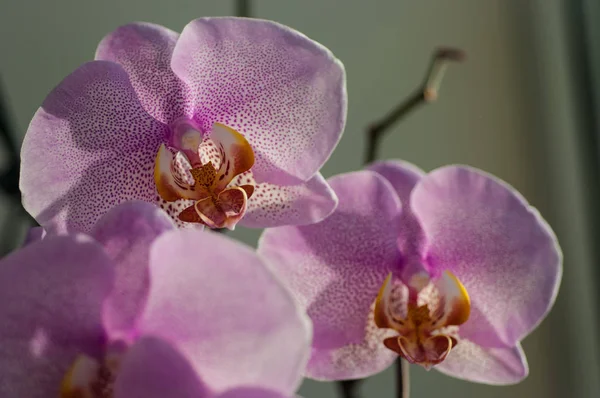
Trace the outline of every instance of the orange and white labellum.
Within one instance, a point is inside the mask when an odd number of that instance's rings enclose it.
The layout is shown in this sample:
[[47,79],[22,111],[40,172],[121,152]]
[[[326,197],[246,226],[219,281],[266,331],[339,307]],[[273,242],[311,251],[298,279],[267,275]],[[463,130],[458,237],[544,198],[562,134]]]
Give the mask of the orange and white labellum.
[[111,354],[105,357],[104,361],[101,362],[86,355],[81,355],[77,357],[63,378],[60,388],[59,398],[113,398],[113,387],[119,367],[122,355]]
[[191,128],[182,135],[182,150],[175,155],[163,144],[159,149],[155,164],[154,177],[158,193],[164,201],[172,202],[182,199],[195,201],[194,205],[185,208],[177,217],[182,221],[192,223],[200,223],[212,228],[225,228],[234,229],[235,225],[244,215],[247,208],[247,202],[254,192],[254,185],[230,186],[231,181],[237,176],[251,169],[254,163],[254,154],[250,145],[243,135],[231,128],[215,122],[209,139],[216,149],[217,158],[202,163],[198,151],[202,141],[200,132]]
[[379,292],[374,309],[374,318],[376,325],[380,328],[394,329],[399,335],[387,338],[382,343],[388,348],[397,353],[411,363],[418,364],[428,369],[444,360],[459,341],[457,327],[468,320],[470,313],[470,301],[467,291],[458,278],[449,271],[445,271],[442,275],[425,288],[418,295],[414,295],[408,301],[400,316],[396,308],[392,308],[392,274],[388,275]]

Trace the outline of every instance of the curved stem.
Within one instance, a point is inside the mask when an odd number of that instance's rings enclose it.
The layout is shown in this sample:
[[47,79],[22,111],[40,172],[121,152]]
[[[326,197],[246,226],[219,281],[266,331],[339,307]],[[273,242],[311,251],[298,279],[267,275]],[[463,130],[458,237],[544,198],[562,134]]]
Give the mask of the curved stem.
[[461,50],[450,48],[441,48],[434,53],[423,83],[415,92],[404,100],[395,108],[380,120],[372,124],[368,131],[367,139],[368,139],[365,156],[365,164],[370,163],[376,159],[380,141],[382,136],[396,123],[421,105],[427,103],[431,102],[437,99],[440,86],[449,62],[453,62],[462,61],[465,56]]

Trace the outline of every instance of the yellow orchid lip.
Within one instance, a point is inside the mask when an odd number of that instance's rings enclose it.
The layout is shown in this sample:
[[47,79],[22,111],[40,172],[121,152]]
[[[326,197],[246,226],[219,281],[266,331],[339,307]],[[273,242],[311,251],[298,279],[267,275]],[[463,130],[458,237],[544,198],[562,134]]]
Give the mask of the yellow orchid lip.
[[86,355],[79,355],[75,360],[63,378],[61,384],[59,398],[83,398],[112,397],[113,386],[120,361],[120,356],[107,356],[103,363]]
[[[186,129],[178,133],[178,141],[181,148],[173,148],[188,160],[189,168],[177,164],[172,152],[163,144],[159,149],[155,160],[154,178],[158,194],[167,202],[182,200],[193,200],[194,204],[185,208],[177,217],[182,221],[192,223],[200,223],[212,228],[226,228],[233,229],[235,225],[244,215],[247,207],[247,200],[252,196],[254,189],[253,185],[230,186],[231,181],[237,176],[251,169],[254,163],[254,152],[245,137],[235,130],[220,123],[215,123],[209,138],[219,156],[217,168],[210,159],[205,164],[201,161],[198,153],[201,142],[201,133],[193,128],[193,124],[182,124]],[[186,182],[185,173],[189,173],[194,182]]]
[[375,324],[380,328],[394,329],[399,334],[395,337],[389,337],[383,341],[385,346],[412,363],[418,364],[428,369],[444,360],[458,341],[456,330],[452,330],[468,320],[470,313],[470,299],[465,287],[454,274],[447,270],[431,284],[429,293],[419,292],[425,295],[434,291],[436,300],[420,300],[426,302],[419,305],[414,299],[406,304],[406,316],[397,316],[391,307],[393,278],[391,272],[386,278],[380,289],[375,302],[374,313]]

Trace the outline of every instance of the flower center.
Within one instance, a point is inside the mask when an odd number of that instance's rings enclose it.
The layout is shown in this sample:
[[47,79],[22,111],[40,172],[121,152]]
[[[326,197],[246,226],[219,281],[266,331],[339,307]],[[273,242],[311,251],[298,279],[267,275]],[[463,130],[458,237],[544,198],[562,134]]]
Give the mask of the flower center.
[[218,123],[214,124],[210,136],[204,140],[199,129],[190,121],[178,121],[173,128],[173,135],[170,141],[170,150],[164,144],[159,148],[156,160],[154,176],[158,193],[163,200],[170,202],[184,200],[194,202],[177,215],[179,220],[190,223],[200,223],[212,228],[226,228],[233,229],[245,213],[248,199],[253,195],[254,185],[235,185],[231,183],[235,177],[250,170],[254,163],[254,154],[250,145],[243,135],[231,128]]
[[[440,278],[432,282],[416,294],[407,294],[408,300],[402,300],[400,292],[407,292],[410,288],[403,284],[396,285],[398,289],[392,289],[392,275],[390,274],[384,283],[377,298],[374,311],[376,325],[380,328],[387,328],[395,330],[398,334],[394,337],[386,338],[383,342],[386,347],[394,351],[411,363],[419,364],[427,369],[442,362],[458,342],[458,326],[467,321],[470,313],[470,300],[466,290],[460,281],[449,271],[445,271]],[[399,307],[393,304],[399,301],[402,303]]]
[[110,352],[100,361],[85,355],[78,356],[64,377],[61,386],[59,398],[112,398],[114,384],[116,379],[123,353],[115,351],[116,352]]

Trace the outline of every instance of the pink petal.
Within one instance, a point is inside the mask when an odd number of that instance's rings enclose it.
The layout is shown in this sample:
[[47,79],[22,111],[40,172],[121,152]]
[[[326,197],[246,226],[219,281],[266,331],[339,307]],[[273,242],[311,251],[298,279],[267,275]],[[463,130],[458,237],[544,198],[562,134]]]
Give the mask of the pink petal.
[[189,361],[171,344],[158,338],[148,337],[143,337],[129,349],[122,363],[114,388],[114,398],[209,398],[213,396],[201,382]]
[[420,180],[426,176],[426,173],[415,165],[411,163],[400,160],[388,160],[384,161],[378,161],[367,166],[367,169],[378,173],[391,183],[402,203],[408,204],[413,189]]
[[122,66],[129,77],[143,108],[156,119],[166,124],[170,124],[179,117],[188,115],[191,110],[187,109],[186,96],[187,86],[176,77],[171,68],[171,57],[179,35],[164,27],[149,23],[139,22],[122,26],[103,38],[96,51],[96,60],[103,60],[115,62]]
[[90,234],[103,245],[107,254],[115,263],[116,280],[112,293],[105,303],[104,314],[104,323],[108,333],[113,338],[121,337],[126,338],[133,328],[138,317],[146,301],[149,285],[149,256],[150,248],[155,239],[164,232],[174,229],[175,225],[169,216],[154,205],[144,202],[127,202],[113,208],[99,220]]
[[257,385],[287,394],[295,391],[301,380],[301,375],[306,363],[310,338],[310,327],[305,317],[295,305],[292,298],[252,249],[217,233],[179,230],[165,233],[156,240],[151,253],[151,288],[147,306],[139,332],[160,337],[172,342],[189,360],[208,386],[216,392],[245,385]]
[[383,336],[373,336],[367,320],[372,316],[372,308],[380,287],[390,272],[397,269],[400,260],[396,242],[398,232],[394,220],[400,215],[400,203],[390,184],[377,174],[369,171],[364,171],[340,175],[328,180],[340,201],[335,212],[320,223],[299,227],[284,227],[265,230],[260,241],[258,250],[277,270],[278,274],[291,289],[302,307],[306,310],[314,325],[314,333],[312,356],[306,373],[311,377],[322,379],[336,379],[364,377],[382,370],[390,364],[393,359],[383,345]]
[[500,385],[515,384],[521,381],[527,376],[529,371],[527,361],[520,344],[512,348],[488,348],[482,347],[468,340],[460,340],[456,346],[451,351],[443,362],[434,368],[445,374],[468,381],[496,385]]
[[399,160],[390,160],[372,163],[367,169],[377,172],[390,182],[397,194],[403,206],[403,211],[399,221],[399,227],[398,245],[401,251],[403,258],[403,265],[401,275],[405,283],[418,290],[424,287],[429,279],[429,270],[426,263],[425,265],[420,257],[425,243],[423,232],[419,223],[409,206],[411,193],[414,187],[426,174],[416,166],[410,163]]
[[242,133],[250,143],[256,155],[253,171],[260,182],[272,182],[280,174],[288,174],[305,181],[315,174],[328,158],[339,140],[345,123],[346,111],[345,73],[342,65],[327,49],[298,32],[276,23],[262,20],[231,18],[203,18],[192,21],[185,27],[173,52],[172,69],[191,89],[195,106],[195,119],[207,133],[215,122],[220,122]]
[[460,336],[471,340],[483,346],[514,345],[526,335],[538,324],[551,308],[557,293],[562,271],[562,256],[553,232],[535,209],[530,206],[514,189],[496,178],[471,168],[455,166],[450,166],[436,170],[423,179],[414,189],[411,198],[412,209],[422,226],[428,242],[426,257],[434,272],[439,273],[446,269],[454,273],[463,283],[471,299],[472,312],[468,321],[460,327]]
[[47,398],[58,394],[61,381],[78,354],[99,355],[105,336],[101,317],[102,303],[111,290],[113,281],[113,264],[103,252],[102,247],[87,237],[76,236],[47,237],[40,241],[34,242],[2,259],[0,263],[0,381],[0,397]]
[[364,329],[362,340],[356,343],[351,343],[338,347],[320,347],[318,342],[314,342],[310,360],[304,375],[315,380],[328,381],[367,378],[388,368],[398,358],[397,354],[386,347],[383,343],[385,339],[398,334],[392,330],[386,329],[379,329],[370,321],[365,320],[361,323]]
[[20,183],[24,206],[49,233],[69,231],[89,231],[99,218],[115,205],[128,200],[140,200],[155,202],[156,196],[153,175],[154,160],[159,146],[166,136],[166,127],[147,114],[142,107],[125,71],[115,63],[103,61],[95,61],[83,65],[69,76],[51,92],[35,115],[26,134],[22,148],[21,178]]
[[251,172],[247,172],[234,180],[234,185],[249,184],[254,185],[254,192],[248,200],[246,214],[239,223],[244,226],[255,228],[267,228],[288,225],[303,225],[316,223],[328,217],[333,211],[337,205],[337,197],[322,175],[318,173],[306,182],[299,182],[282,185],[267,183],[256,183]]

